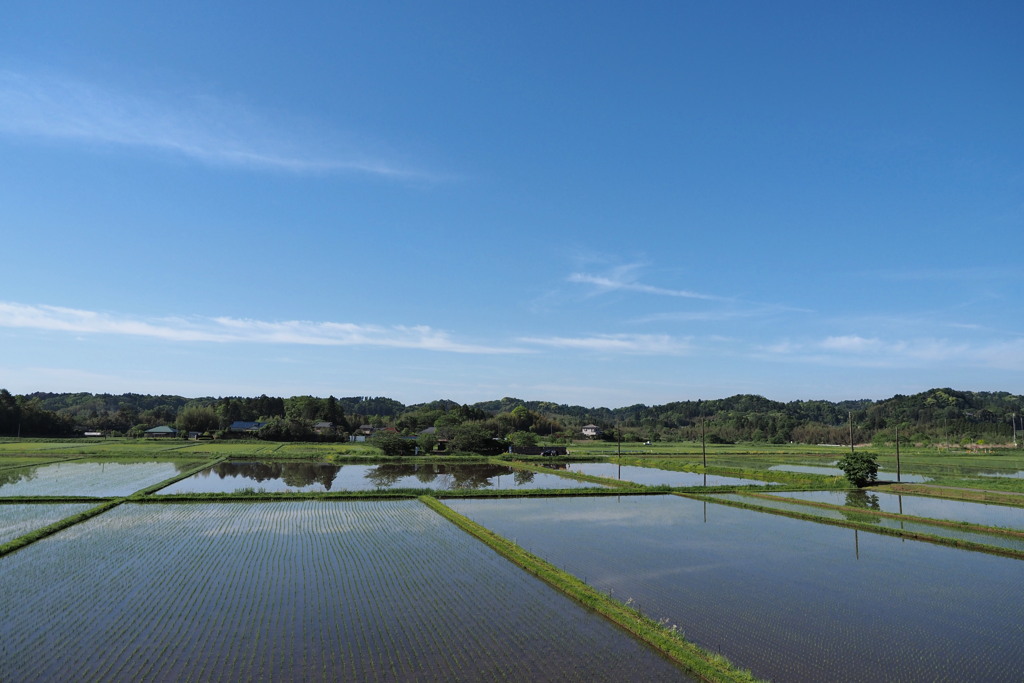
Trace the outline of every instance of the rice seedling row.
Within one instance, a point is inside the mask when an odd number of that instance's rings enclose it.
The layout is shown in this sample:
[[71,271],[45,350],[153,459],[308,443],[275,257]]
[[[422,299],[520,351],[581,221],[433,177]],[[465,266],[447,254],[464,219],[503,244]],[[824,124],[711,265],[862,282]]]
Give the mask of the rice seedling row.
[[721,652],[737,665],[750,668],[755,675],[781,680],[1017,680],[1024,651],[1024,628],[1020,623],[1016,597],[1024,571],[1020,560],[899,539],[669,496],[549,500],[451,500],[447,505],[498,533],[517,539],[520,545],[659,620],[667,619],[700,646]]
[[47,680],[73,670],[81,680],[351,679],[370,680],[584,677],[600,680],[679,680],[678,668],[510,564],[416,501],[323,502],[303,501],[291,503],[127,504],[0,559],[6,590],[0,596],[0,680]]
[[86,510],[93,506],[87,503],[39,504],[5,504],[0,507],[0,545],[30,532]]

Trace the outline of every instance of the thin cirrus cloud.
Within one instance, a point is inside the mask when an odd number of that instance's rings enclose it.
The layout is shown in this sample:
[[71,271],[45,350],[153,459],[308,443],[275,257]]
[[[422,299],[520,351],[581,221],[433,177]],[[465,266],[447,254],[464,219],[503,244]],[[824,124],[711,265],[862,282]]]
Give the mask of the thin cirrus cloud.
[[426,326],[384,326],[329,322],[295,321],[264,321],[226,317],[208,318],[165,318],[146,320],[92,311],[53,306],[0,302],[0,327],[33,329],[81,334],[99,334],[144,337],[173,342],[254,343],[328,346],[367,346],[412,349],[468,354],[492,354],[525,353],[523,349],[461,343],[452,339],[449,334]]
[[148,149],[184,156],[206,164],[294,172],[320,172],[347,171],[390,177],[424,177],[421,173],[360,152],[325,156],[310,151],[313,146],[282,132],[287,126],[266,121],[249,108],[208,97],[137,95],[73,79],[0,70],[0,132],[8,136],[66,140],[87,144],[112,145]]
[[687,290],[680,290],[665,288],[644,284],[636,281],[625,276],[632,267],[617,269],[611,276],[582,273],[573,273],[567,279],[570,283],[595,285],[599,292],[622,291],[628,291],[663,296],[716,301],[726,301],[726,298]]
[[688,340],[661,334],[599,334],[579,337],[524,337],[517,340],[521,343],[555,348],[608,353],[619,353],[653,355],[682,355],[690,352],[692,348]]
[[904,368],[913,367],[972,368],[985,368],[1017,371],[1024,370],[1024,338],[977,341],[956,340],[926,337],[907,339],[887,339],[854,335],[836,335],[813,341],[801,342],[785,341],[760,347],[756,356],[836,366]]

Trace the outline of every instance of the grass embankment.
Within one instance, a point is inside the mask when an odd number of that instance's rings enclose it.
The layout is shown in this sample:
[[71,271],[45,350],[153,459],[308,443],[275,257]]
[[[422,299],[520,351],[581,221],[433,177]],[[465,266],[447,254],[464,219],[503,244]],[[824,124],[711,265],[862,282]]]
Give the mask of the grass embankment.
[[[883,516],[901,518],[917,523],[922,523],[934,526],[948,526],[982,533],[1012,536],[1003,529],[984,527],[956,522],[945,524],[940,520],[903,516],[825,504],[811,505],[841,510],[848,518],[842,520],[794,510],[789,510],[726,499],[694,492],[674,492],[674,495],[760,512],[789,517],[806,521],[853,529],[881,535],[893,536],[975,551],[1016,558],[1024,560],[1024,551],[960,539],[956,539],[922,532],[881,526],[877,526],[874,521]],[[801,506],[806,505],[808,501],[798,501]],[[865,521],[857,521],[858,516]]]
[[468,533],[479,539],[508,560],[525,569],[561,592],[611,621],[656,649],[695,675],[707,681],[757,681],[749,671],[740,670],[720,655],[708,652],[687,641],[675,630],[645,616],[638,610],[615,600],[548,562],[528,552],[518,545],[461,515],[431,496],[424,496],[419,499],[429,507]]
[[[964,521],[922,517],[878,510],[867,510],[846,505],[806,500],[796,500],[768,493],[758,492],[744,493],[749,497],[786,502],[795,502],[802,506],[814,507],[838,511],[844,514],[861,514],[873,517],[894,519],[940,527],[952,528],[984,534],[998,535],[1010,537],[1024,538],[1024,531],[1001,527],[978,524]],[[1024,500],[1020,500],[1017,505],[1024,505]]]
[[1012,499],[1016,493],[1018,498],[1023,497],[1019,494],[1024,494],[1024,479],[1007,477],[982,477],[950,476],[936,475],[928,483],[935,487],[945,487],[954,489],[961,488],[966,488],[989,491],[997,491],[1005,493],[1004,499]]
[[[966,482],[959,481],[955,485],[931,483],[927,484],[910,484],[900,483],[887,485],[878,489],[893,493],[977,502],[1017,507],[1024,507],[1024,495],[1011,491],[1004,492],[966,486]],[[979,485],[988,484],[987,480],[983,482],[973,482]]]

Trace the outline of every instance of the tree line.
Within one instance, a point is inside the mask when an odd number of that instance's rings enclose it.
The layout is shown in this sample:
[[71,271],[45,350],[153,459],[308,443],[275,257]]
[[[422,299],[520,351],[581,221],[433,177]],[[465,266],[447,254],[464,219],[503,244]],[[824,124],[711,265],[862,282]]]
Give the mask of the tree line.
[[0,388],[0,436],[71,436],[87,430],[113,435],[139,435],[150,427],[166,424],[188,431],[224,433],[233,422],[265,422],[260,437],[277,440],[345,439],[365,426],[413,437],[433,426],[434,438],[452,438],[461,426],[472,425],[474,436],[506,439],[516,434],[519,443],[568,441],[580,438],[583,425],[596,424],[606,439],[629,441],[682,441],[704,438],[713,443],[761,442],[780,443],[848,443],[852,427],[855,442],[891,443],[898,429],[903,442],[930,443],[1005,443],[1024,430],[1024,397],[1004,392],[969,392],[943,388],[876,401],[866,399],[842,401],[806,400],[779,402],[755,395],[743,394],[721,399],[683,401],[651,406],[640,404],[618,408],[596,408],[511,398],[468,404],[447,400],[408,405],[387,397],[243,396],[189,398],[167,395],[64,393],[36,393],[15,396]]

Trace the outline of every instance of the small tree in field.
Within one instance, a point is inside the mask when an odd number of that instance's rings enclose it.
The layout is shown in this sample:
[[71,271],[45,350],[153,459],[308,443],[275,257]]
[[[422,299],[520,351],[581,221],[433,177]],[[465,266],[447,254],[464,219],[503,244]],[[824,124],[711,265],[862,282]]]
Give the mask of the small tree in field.
[[850,453],[838,461],[838,466],[844,473],[847,479],[855,486],[862,487],[877,480],[878,464],[875,456],[869,453]]

